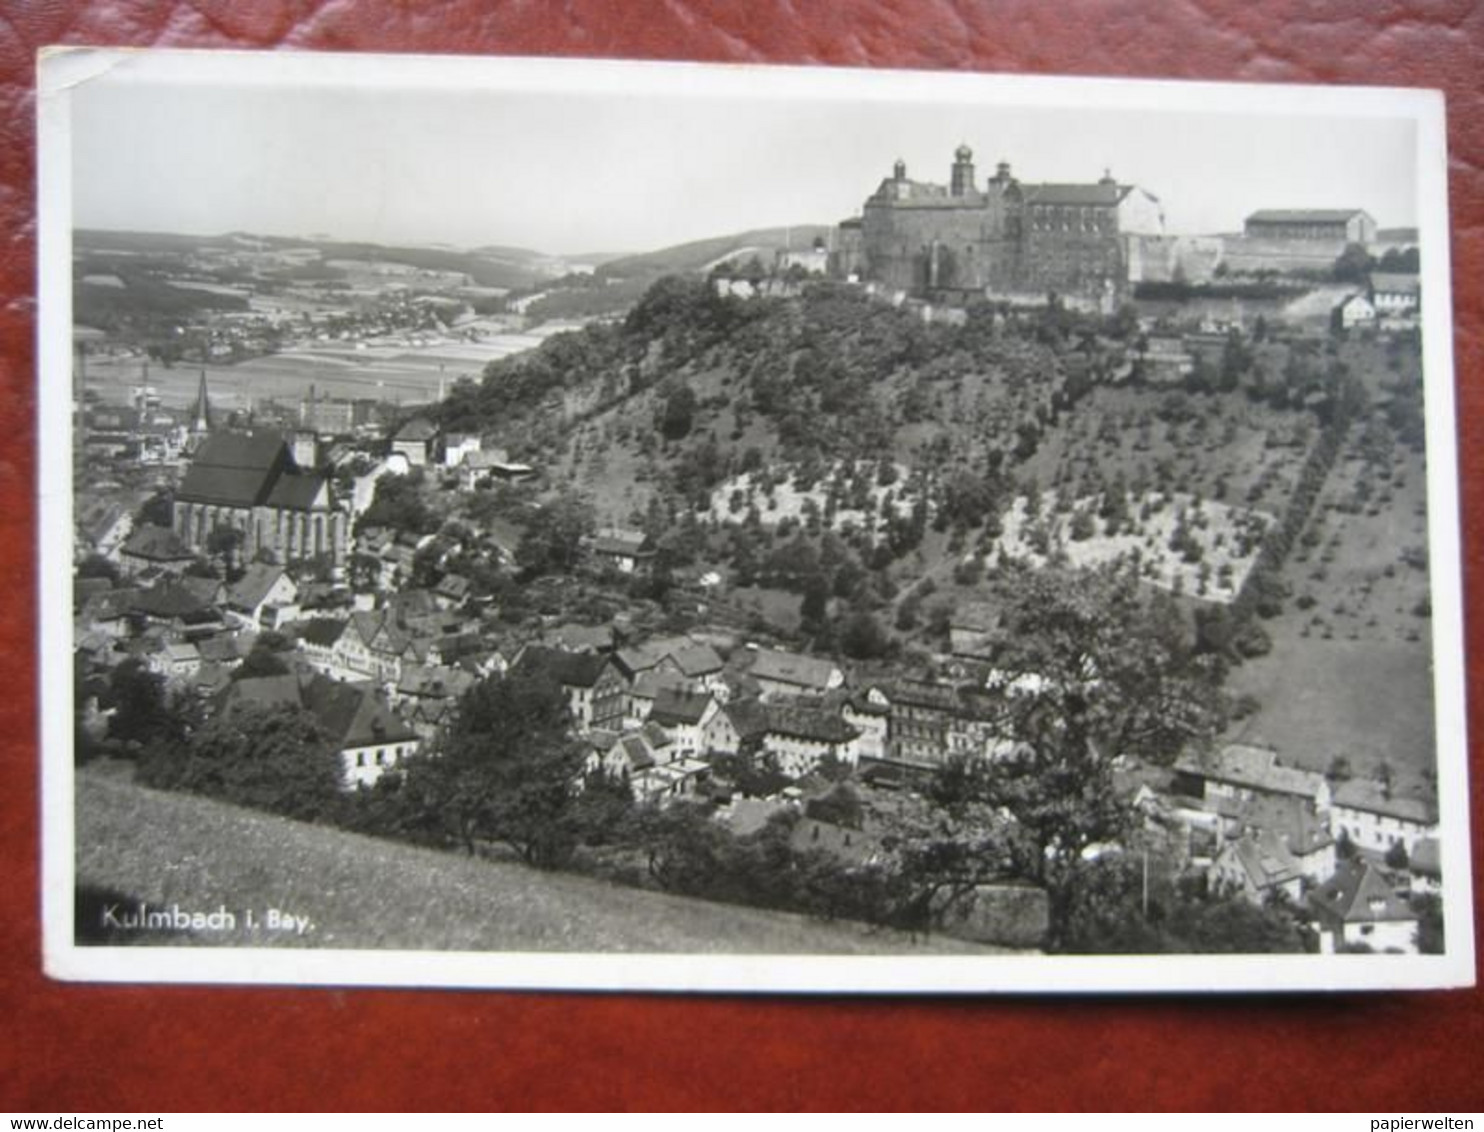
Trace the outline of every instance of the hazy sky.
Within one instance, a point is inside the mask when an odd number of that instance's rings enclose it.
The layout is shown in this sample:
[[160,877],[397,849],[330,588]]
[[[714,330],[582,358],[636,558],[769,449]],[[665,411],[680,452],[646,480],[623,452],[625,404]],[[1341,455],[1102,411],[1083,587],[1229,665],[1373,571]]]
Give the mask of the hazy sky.
[[647,73],[632,83],[610,63],[598,88],[569,93],[570,68],[540,83],[462,82],[471,60],[395,89],[371,83],[369,69],[310,75],[300,55],[285,79],[216,66],[204,82],[152,76],[147,67],[111,72],[72,87],[74,219],[76,226],[209,233],[233,230],[393,242],[518,245],[555,253],[640,250],[761,226],[831,222],[853,215],[900,155],[917,179],[946,182],[953,149],[962,141],[974,148],[980,181],[1004,158],[1023,181],[1096,180],[1105,169],[1160,196],[1172,231],[1199,233],[1238,229],[1245,214],[1260,207],[1364,207],[1385,227],[1417,224],[1416,129],[1410,117],[1381,113],[1314,114],[1302,87],[1276,100],[1266,87],[1266,106],[1192,110],[1184,87],[1145,88],[1137,110],[1103,96],[1077,108],[1064,92],[1006,99],[1003,88],[906,89],[897,98],[887,76],[854,72],[863,100],[840,89],[837,71],[818,93],[804,72],[754,69],[711,87],[702,68]]

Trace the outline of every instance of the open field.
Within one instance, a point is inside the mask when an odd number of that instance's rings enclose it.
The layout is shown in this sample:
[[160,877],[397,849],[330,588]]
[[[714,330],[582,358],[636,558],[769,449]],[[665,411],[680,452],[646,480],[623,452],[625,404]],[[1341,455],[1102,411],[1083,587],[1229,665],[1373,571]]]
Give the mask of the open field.
[[302,346],[232,365],[205,365],[184,363],[168,368],[136,356],[90,357],[87,363],[87,387],[111,403],[126,401],[131,388],[146,382],[158,391],[163,404],[181,409],[194,403],[201,371],[205,371],[214,404],[229,409],[245,409],[250,402],[271,399],[297,401],[314,385],[317,395],[417,403],[436,400],[441,382],[449,385],[462,377],[478,378],[487,363],[537,347],[548,336],[573,328],[569,323],[550,323],[524,332],[493,335],[478,341],[431,341],[422,346],[393,342],[357,345],[341,342]]
[[[1036,516],[1030,516],[1027,497],[1018,497],[1003,519],[1004,532],[995,542],[1002,554],[1042,566],[1056,549],[1064,553],[1072,566],[1083,570],[1116,561],[1139,562],[1141,577],[1161,588],[1221,603],[1233,601],[1254,564],[1262,536],[1273,517],[1208,501],[1201,502],[1188,495],[1151,493],[1129,501],[1130,526],[1114,534],[1105,534],[1103,522],[1096,518],[1100,498],[1077,499],[1069,512],[1057,514],[1053,501],[1042,498]],[[1172,547],[1172,541],[1182,529],[1192,551],[1187,557]],[[1079,540],[1072,532],[1079,514],[1094,532]],[[1037,549],[1035,531],[1045,536],[1045,552]]]
[[1346,757],[1357,775],[1371,776],[1384,758],[1402,778],[1415,780],[1434,766],[1434,732],[1431,664],[1425,651],[1415,644],[1291,638],[1278,636],[1270,655],[1248,662],[1234,671],[1228,685],[1234,693],[1251,693],[1264,705],[1259,713],[1239,724],[1230,739],[1276,748],[1284,762],[1324,772],[1336,755]]
[[[984,954],[994,949],[938,938],[921,939],[850,924],[827,924],[796,915],[734,907],[611,885],[591,879],[415,848],[248,811],[206,799],[153,791],[91,769],[77,774],[77,878],[79,886],[115,899],[210,912],[222,904],[238,914],[235,931],[186,933],[150,943],[440,950],[837,954]],[[243,912],[250,909],[261,919],[270,907],[311,919],[314,927],[303,935],[248,933]]]

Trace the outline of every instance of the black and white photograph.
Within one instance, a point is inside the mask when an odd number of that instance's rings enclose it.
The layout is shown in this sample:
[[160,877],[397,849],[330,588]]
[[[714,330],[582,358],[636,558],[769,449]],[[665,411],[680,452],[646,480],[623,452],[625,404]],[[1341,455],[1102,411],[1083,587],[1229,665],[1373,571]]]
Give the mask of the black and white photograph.
[[94,980],[860,992],[1387,989],[1474,983],[1443,99],[1436,92],[593,61],[57,49],[40,67],[40,518],[46,964],[55,977]]

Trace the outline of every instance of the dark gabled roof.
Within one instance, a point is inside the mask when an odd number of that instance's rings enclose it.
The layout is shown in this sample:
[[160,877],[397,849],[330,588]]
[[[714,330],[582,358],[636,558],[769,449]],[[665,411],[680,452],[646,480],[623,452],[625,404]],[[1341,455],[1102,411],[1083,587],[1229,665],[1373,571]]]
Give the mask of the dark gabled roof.
[[1321,821],[1307,800],[1294,795],[1257,794],[1249,798],[1239,800],[1234,814],[1247,829],[1272,832],[1277,835],[1291,852],[1301,857],[1325,848],[1333,843],[1333,838],[1325,822]]
[[134,603],[134,608],[149,616],[166,619],[187,617],[199,614],[209,609],[209,605],[187,587],[174,580],[168,580],[139,593]]
[[221,707],[226,709],[245,704],[251,704],[268,707],[299,707],[303,704],[298,676],[290,674],[246,678],[229,684],[222,694]]
[[588,626],[577,624],[566,624],[544,632],[544,638],[549,645],[572,651],[610,651],[614,643],[614,634],[611,625]]
[[678,649],[670,654],[682,673],[689,677],[700,676],[722,671],[724,664],[723,660],[710,646],[703,644],[695,644]]
[[637,734],[627,734],[619,742],[631,767],[636,770],[648,769],[655,764],[655,760],[648,744],[643,737]]
[[1334,876],[1309,894],[1309,904],[1317,911],[1346,922],[1368,922],[1416,920],[1417,916],[1392,890],[1379,871],[1366,862],[1343,862]]
[[468,579],[458,574],[448,574],[443,577],[435,588],[435,593],[446,598],[457,599],[462,599],[468,595],[470,588],[470,583]]
[[632,557],[637,558],[653,556],[655,552],[648,547],[648,540],[644,538],[634,539],[609,536],[599,536],[592,541],[591,548],[594,553],[620,557]]
[[235,664],[243,659],[250,651],[257,634],[218,634],[195,642],[204,661]]
[[1365,210],[1354,208],[1344,209],[1265,209],[1256,211],[1247,217],[1247,222],[1290,223],[1343,223],[1358,215],[1366,215]]
[[1401,293],[1415,295],[1420,292],[1420,280],[1418,275],[1394,273],[1373,272],[1370,277],[1372,292]]
[[315,474],[285,473],[274,482],[266,500],[266,505],[281,509],[306,511],[313,508],[326,482],[325,478]]
[[1410,870],[1414,875],[1441,878],[1441,861],[1440,842],[1435,838],[1422,838],[1416,842],[1410,854],[1409,863]]
[[191,465],[175,495],[177,501],[210,503],[235,507],[250,507],[265,501],[280,469],[289,462],[288,450],[281,436],[273,432],[220,433],[210,436],[195,453]]
[[1254,888],[1261,890],[1292,882],[1303,874],[1296,859],[1276,833],[1264,832],[1256,835],[1249,834],[1232,843],[1231,848],[1238,862],[1246,873]]
[[229,605],[236,609],[246,611],[255,610],[266,598],[279,579],[286,575],[281,567],[264,563],[253,563],[245,568],[241,577],[228,589],[227,600]]
[[694,725],[700,722],[713,698],[708,694],[695,694],[668,687],[660,690],[656,695],[649,719],[663,726]]
[[1436,798],[1430,793],[1420,790],[1390,789],[1382,782],[1366,778],[1353,778],[1340,783],[1333,788],[1332,803],[1336,806],[1395,818],[1426,826],[1436,824],[1438,817]]
[[1243,744],[1231,744],[1214,753],[1185,753],[1175,762],[1176,769],[1206,778],[1276,793],[1288,794],[1314,799],[1324,785],[1324,777],[1316,772],[1283,765],[1278,759],[1277,752],[1269,748]]
[[404,742],[417,739],[417,735],[400,717],[378,699],[372,689],[352,684],[341,683],[318,675],[303,688],[303,706],[313,713],[324,731],[342,749],[392,742]]
[[540,645],[529,645],[522,652],[517,665],[517,671],[532,673],[547,672],[554,676],[563,686],[591,688],[597,683],[607,665],[607,656],[589,653],[575,653]]
[[766,733],[810,741],[832,744],[841,744],[857,737],[859,733],[839,716],[829,712],[800,706],[764,705],[766,710]]
[[300,639],[317,647],[331,648],[337,643],[346,628],[346,622],[335,618],[314,618],[303,624],[298,633]]
[[437,428],[428,418],[417,417],[404,424],[397,432],[394,437],[394,442],[425,442],[434,439],[438,433]]
[[756,653],[750,672],[754,678],[792,684],[797,686],[825,690],[836,669],[832,661],[775,650],[761,650]]
[[1055,183],[1027,184],[1022,186],[1025,202],[1029,204],[1109,206],[1118,204],[1128,192],[1131,186],[1122,186],[1109,181],[1090,183]]
[[954,686],[927,679],[901,677],[882,688],[891,703],[930,708],[956,714],[963,708],[958,691]]
[[764,705],[756,699],[742,699],[729,701],[724,707],[724,711],[732,723],[740,738],[744,740],[759,737],[767,733],[768,725],[768,714]]
[[169,562],[188,561],[194,558],[194,552],[169,528],[148,524],[144,524],[135,528],[123,546],[121,554],[154,562]]
[[685,637],[668,637],[651,640],[619,650],[617,658],[624,670],[632,675],[643,673],[661,664],[668,658],[689,678],[722,671],[724,664],[720,657],[710,646],[692,641]]
[[252,432],[221,432],[213,434],[203,441],[193,456],[193,465],[204,465],[266,471],[274,467],[286,450],[282,435],[272,430],[261,430]]

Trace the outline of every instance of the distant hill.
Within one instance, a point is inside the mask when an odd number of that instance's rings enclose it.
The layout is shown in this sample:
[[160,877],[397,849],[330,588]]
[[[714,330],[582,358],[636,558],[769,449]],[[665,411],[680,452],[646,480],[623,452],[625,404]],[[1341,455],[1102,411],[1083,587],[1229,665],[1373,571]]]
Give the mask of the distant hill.
[[828,225],[801,225],[797,226],[753,230],[695,241],[641,254],[614,259],[601,265],[597,274],[610,278],[653,277],[669,274],[708,270],[712,264],[733,254],[757,251],[764,263],[770,265],[775,252],[788,247],[798,250],[808,249],[816,238],[827,238],[833,227]]
[[255,245],[264,250],[313,247],[325,259],[371,260],[403,264],[420,269],[465,273],[481,286],[527,290],[568,272],[567,260],[529,249],[493,246],[466,251],[440,246],[385,245],[371,242],[268,236],[239,232],[205,236],[168,233],[80,229],[74,232],[74,245],[79,252],[124,253],[131,255],[183,255],[200,248],[228,248],[247,250]]
[[[920,939],[852,924],[827,924],[801,916],[718,904],[608,884],[596,880],[417,848],[262,814],[199,797],[148,790],[90,767],[77,777],[77,870],[80,941],[500,951],[841,954],[985,954],[994,950],[943,938]],[[223,904],[239,913],[235,931],[149,938],[106,936],[99,927],[103,905],[114,901],[128,907],[138,902],[210,911]],[[260,919],[270,907],[310,918],[315,928],[301,937],[292,933],[248,935],[240,911],[253,908]]]

